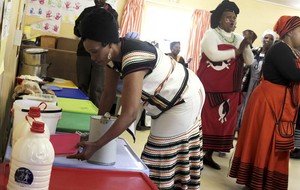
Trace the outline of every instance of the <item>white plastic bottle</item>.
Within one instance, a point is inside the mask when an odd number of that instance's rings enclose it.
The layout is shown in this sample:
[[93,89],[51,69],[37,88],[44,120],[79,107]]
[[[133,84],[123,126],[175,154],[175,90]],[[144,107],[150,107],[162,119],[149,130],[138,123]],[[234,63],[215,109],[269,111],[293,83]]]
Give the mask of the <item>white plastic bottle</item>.
[[[15,126],[14,130],[13,128],[12,139],[12,146],[13,148],[17,140],[26,135],[30,131],[31,125],[33,121],[39,121],[43,122],[42,118],[41,117],[41,111],[39,107],[30,107],[28,114],[26,117],[25,121],[21,122]],[[46,124],[44,128],[46,136],[50,139],[50,132]]]
[[48,190],[54,158],[55,156],[53,147],[51,143],[44,133],[44,123],[39,121],[34,121],[32,125],[31,130],[28,134],[17,141],[13,149],[10,164],[10,168],[9,179],[7,187],[8,190]]

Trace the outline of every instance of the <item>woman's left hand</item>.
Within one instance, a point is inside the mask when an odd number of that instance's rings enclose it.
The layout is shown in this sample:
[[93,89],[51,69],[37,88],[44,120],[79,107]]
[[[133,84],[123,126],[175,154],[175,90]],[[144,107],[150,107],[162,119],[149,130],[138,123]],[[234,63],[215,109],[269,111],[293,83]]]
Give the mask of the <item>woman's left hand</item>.
[[253,43],[257,37],[255,33],[252,31],[250,30],[246,33],[245,33],[244,37],[246,38],[249,44],[249,45]]
[[189,64],[191,62],[192,58],[188,58],[187,60],[187,64]]
[[[77,153],[76,154],[67,156],[67,158],[71,159],[86,160],[87,160],[99,149],[96,143],[94,142],[83,141],[81,142],[76,145],[79,149],[80,151]],[[80,150],[81,149],[83,150]]]

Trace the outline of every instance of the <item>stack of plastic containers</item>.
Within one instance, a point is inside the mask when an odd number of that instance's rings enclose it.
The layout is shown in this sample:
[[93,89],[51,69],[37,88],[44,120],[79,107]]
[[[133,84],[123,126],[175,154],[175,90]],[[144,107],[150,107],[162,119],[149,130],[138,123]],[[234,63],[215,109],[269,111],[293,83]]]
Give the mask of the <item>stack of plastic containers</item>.
[[74,131],[88,132],[89,130],[90,116],[93,115],[97,115],[98,111],[98,108],[89,100],[76,99],[66,98],[58,98],[58,106],[62,108],[63,112],[62,113],[62,117],[57,127],[57,131],[64,132],[76,132]]

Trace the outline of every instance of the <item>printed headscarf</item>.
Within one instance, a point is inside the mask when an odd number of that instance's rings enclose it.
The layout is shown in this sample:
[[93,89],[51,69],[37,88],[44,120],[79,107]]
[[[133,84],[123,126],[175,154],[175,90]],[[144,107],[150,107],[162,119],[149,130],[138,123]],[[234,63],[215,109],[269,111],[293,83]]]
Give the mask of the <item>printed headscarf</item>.
[[274,27],[274,31],[279,35],[280,39],[284,39],[282,38],[289,32],[300,26],[300,18],[297,16],[288,16],[284,15],[279,18]]

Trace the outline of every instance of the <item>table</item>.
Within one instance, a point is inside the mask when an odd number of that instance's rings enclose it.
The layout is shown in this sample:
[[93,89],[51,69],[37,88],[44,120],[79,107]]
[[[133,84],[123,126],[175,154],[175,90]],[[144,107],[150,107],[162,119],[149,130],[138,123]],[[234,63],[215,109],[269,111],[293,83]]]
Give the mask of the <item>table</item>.
[[[86,189],[91,190],[132,190],[136,189],[141,190],[158,190],[154,183],[144,173],[138,172],[116,171],[94,170],[88,169],[70,168],[52,167],[50,182],[49,187],[50,190],[59,190],[63,189],[78,190]],[[0,163],[0,189],[5,189],[8,182],[9,170],[9,163]]]
[[[147,175],[149,175],[149,169],[135,153],[128,144],[123,138],[118,138],[117,141],[117,157],[116,162],[115,164],[110,166],[104,165],[98,165],[89,163],[86,161],[81,161],[74,159],[68,159],[64,156],[56,156],[54,161],[53,166],[68,168],[81,168],[97,170],[101,170],[122,171],[127,171],[142,172],[146,174]],[[5,155],[4,160],[5,162],[9,162],[11,153],[11,146],[8,146]]]
[[[54,161],[50,184],[50,189],[58,189],[57,185],[54,181],[60,181],[59,185],[63,184],[67,184],[70,189],[94,189],[144,189],[142,190],[151,189],[157,189],[148,177],[149,173],[149,169],[135,153],[124,139],[118,137],[117,142],[117,152],[116,163],[110,166],[104,165],[98,165],[89,163],[86,161],[81,161],[74,159],[68,159],[64,156],[56,156]],[[62,108],[62,117],[58,124],[57,131],[70,132],[80,131],[85,132],[89,132],[90,116],[97,114],[98,108],[89,100],[66,98],[58,98],[58,106]],[[9,162],[11,155],[11,146],[8,145],[5,155],[4,161]],[[4,181],[1,177],[1,170],[0,172],[0,188],[6,186],[7,178],[5,183],[5,171],[4,174]],[[84,180],[88,185],[83,184],[75,185],[74,184],[82,182],[81,174],[85,174],[83,176]],[[93,187],[89,187],[89,185],[93,185]]]

